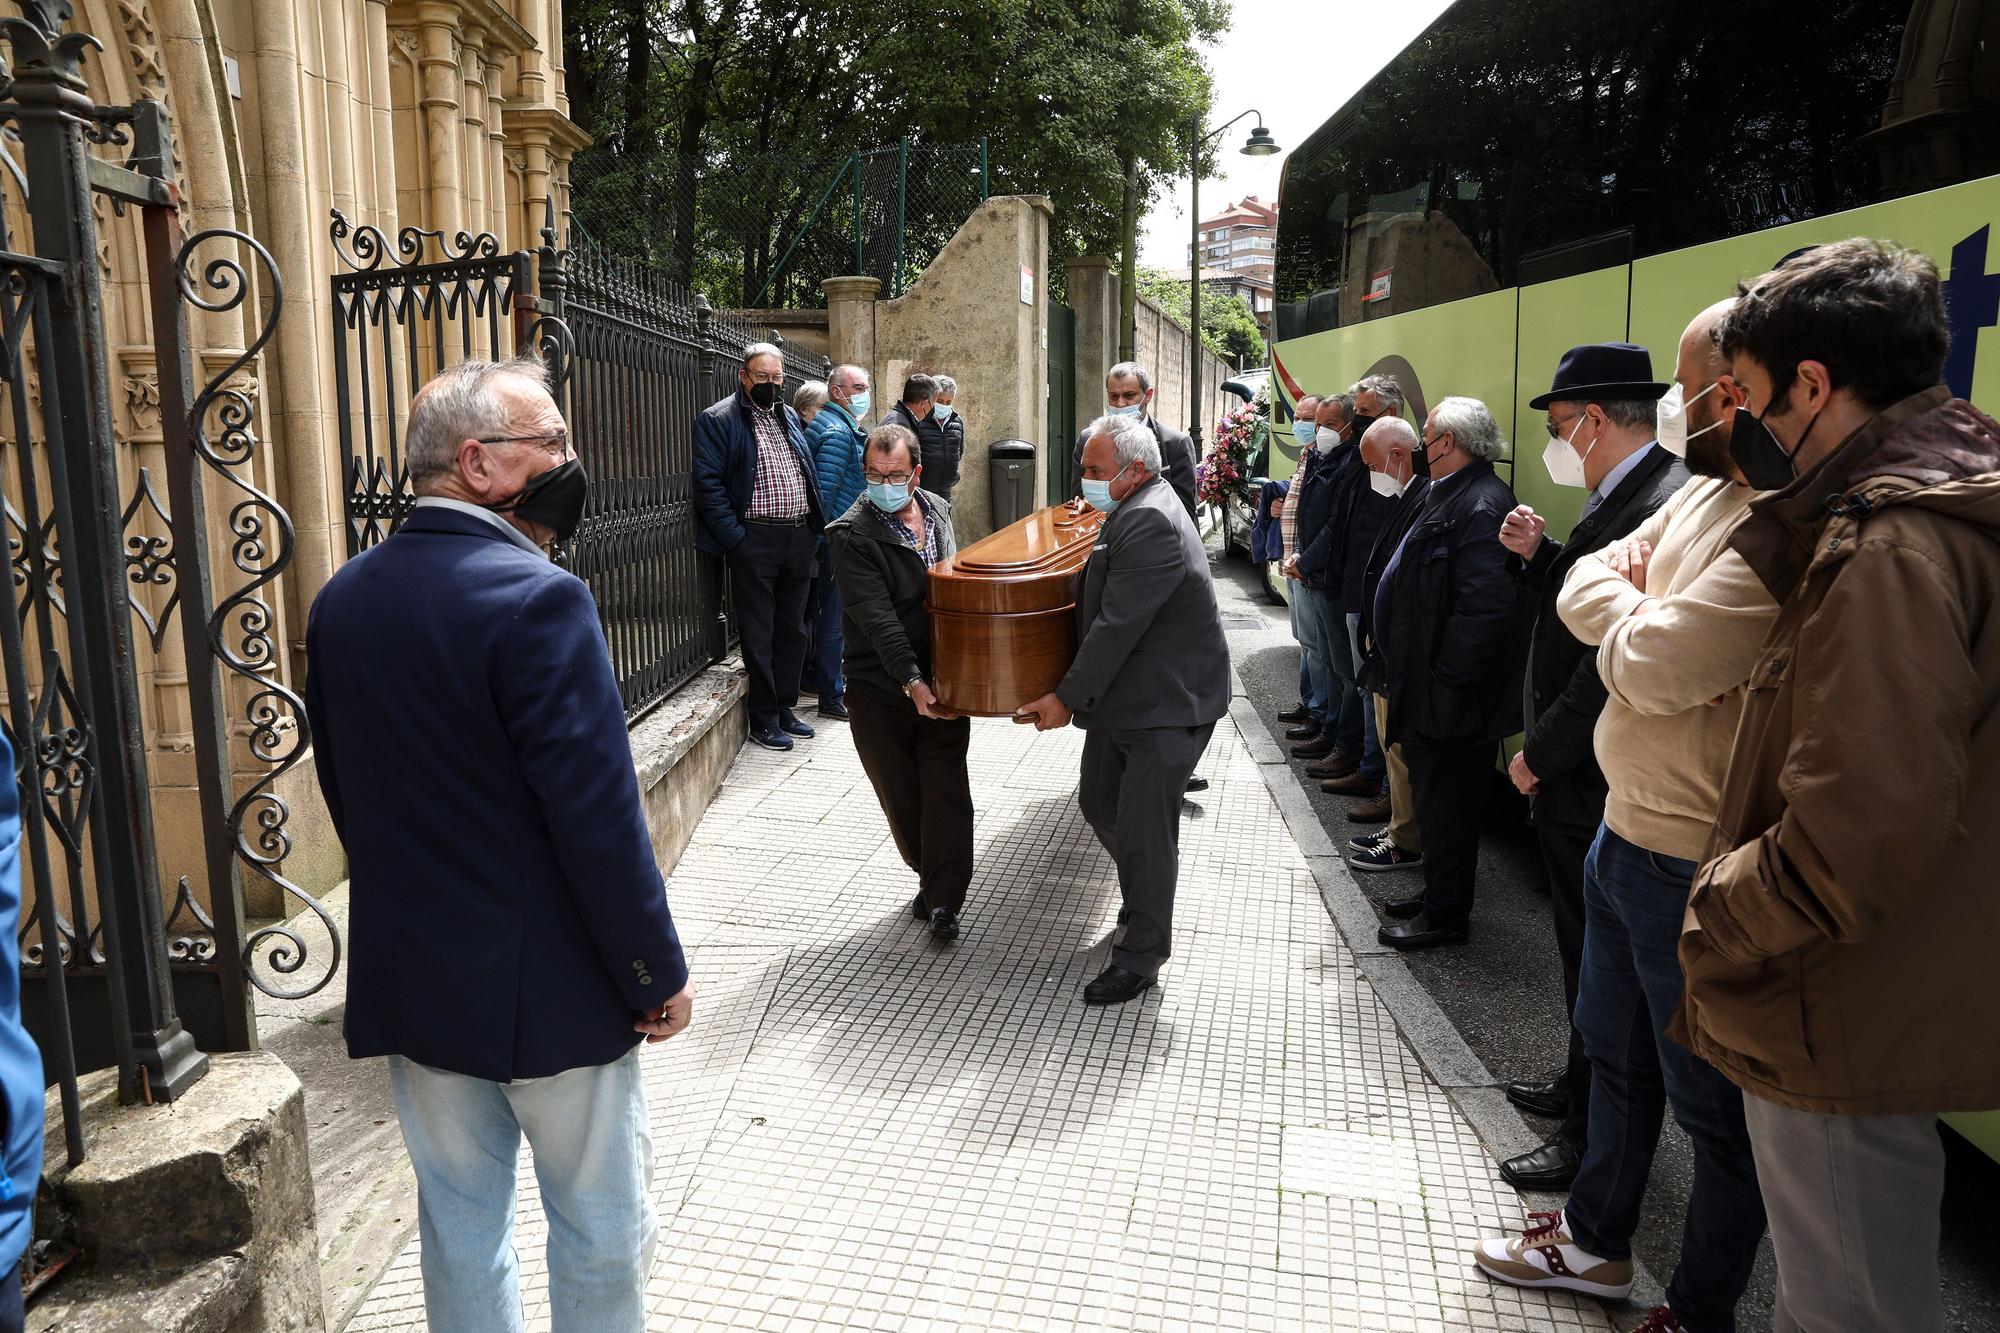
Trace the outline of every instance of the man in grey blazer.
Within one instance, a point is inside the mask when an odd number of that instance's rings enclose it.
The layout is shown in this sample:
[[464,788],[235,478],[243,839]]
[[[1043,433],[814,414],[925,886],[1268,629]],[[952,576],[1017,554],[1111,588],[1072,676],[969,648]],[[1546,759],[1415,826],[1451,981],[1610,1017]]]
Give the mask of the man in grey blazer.
[[[1191,436],[1152,415],[1155,392],[1149,373],[1138,362],[1122,362],[1113,366],[1106,376],[1107,415],[1132,417],[1146,426],[1157,442],[1162,465],[1152,474],[1161,476],[1177,496],[1192,521],[1197,511],[1196,463]],[[1080,482],[1072,495],[1082,496],[1083,452],[1092,432],[1087,428],[1077,439],[1074,452],[1075,472]]]
[[1074,722],[1086,731],[1078,806],[1118,868],[1123,933],[1113,950],[1111,964],[1084,989],[1086,1004],[1120,1004],[1150,989],[1170,952],[1173,905],[1178,875],[1178,831],[1184,787],[1230,698],[1230,664],[1203,544],[1180,500],[1161,476],[1161,446],[1145,422],[1132,416],[1105,416],[1088,428],[1082,462],[1084,499],[1110,513],[1085,568],[1076,607],[1079,645],[1074,661],[1055,691],[1021,708],[1015,718],[1045,731]]

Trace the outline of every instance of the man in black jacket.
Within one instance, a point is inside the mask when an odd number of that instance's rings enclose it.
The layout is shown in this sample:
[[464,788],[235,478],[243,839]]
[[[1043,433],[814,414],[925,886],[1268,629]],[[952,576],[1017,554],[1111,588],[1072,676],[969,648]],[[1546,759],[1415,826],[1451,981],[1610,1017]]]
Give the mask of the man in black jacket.
[[1431,479],[1424,510],[1389,560],[1378,586],[1372,616],[1382,644],[1388,685],[1387,734],[1382,740],[1403,745],[1425,847],[1424,892],[1388,903],[1385,910],[1403,920],[1378,932],[1383,943],[1402,950],[1465,941],[1472,909],[1481,818],[1491,789],[1498,742],[1518,729],[1527,631],[1532,608],[1525,590],[1507,574],[1497,532],[1515,505],[1513,493],[1491,465],[1506,447],[1490,410],[1477,400],[1449,396],[1430,411],[1416,459]]
[[1361,658],[1359,638],[1366,560],[1394,503],[1394,497],[1377,491],[1370,481],[1371,468],[1362,456],[1363,435],[1384,420],[1398,420],[1385,393],[1395,391],[1394,406],[1400,409],[1400,392],[1388,377],[1378,375],[1357,385],[1355,414],[1350,427],[1347,465],[1336,492],[1332,517],[1333,543],[1324,575],[1339,619],[1335,627],[1349,653],[1351,684],[1362,727],[1362,743],[1356,771],[1323,780],[1322,789],[1330,793],[1371,798],[1372,803],[1386,798],[1386,765],[1369,696],[1359,685]]
[[[1545,464],[1557,484],[1588,488],[1581,515],[1566,543],[1547,537],[1544,519],[1525,504],[1508,516],[1500,532],[1509,570],[1537,600],[1524,697],[1525,745],[1509,766],[1514,785],[1531,799],[1533,819],[1549,876],[1555,932],[1563,969],[1567,1013],[1574,1013],[1583,948],[1585,860],[1604,813],[1607,786],[1593,752],[1593,731],[1608,694],[1597,669],[1596,648],[1576,640],[1556,613],[1556,601],[1569,570],[1578,560],[1631,533],[1687,481],[1686,465],[1655,443],[1656,405],[1668,386],[1654,381],[1647,349],[1622,343],[1573,347],[1560,361],[1550,390],[1531,401],[1533,409],[1547,409],[1550,439]],[[1534,1113],[1561,1118],[1561,1126],[1541,1147],[1502,1163],[1501,1175],[1519,1189],[1567,1190],[1582,1159],[1588,1120],[1590,1065],[1572,1017],[1566,1069],[1549,1078],[1511,1083],[1508,1099]]]
[[[1186,433],[1159,421],[1152,413],[1155,392],[1149,373],[1136,362],[1123,362],[1113,366],[1106,376],[1107,414],[1139,417],[1152,432],[1159,445],[1163,468],[1161,475],[1175,493],[1192,520],[1197,516],[1195,469],[1196,465],[1191,438]],[[1082,455],[1089,436],[1086,429],[1075,442],[1073,475],[1077,478],[1073,495],[1081,496]]]
[[1350,821],[1384,823],[1382,832],[1349,839],[1347,861],[1354,870],[1366,872],[1384,872],[1419,868],[1422,864],[1422,835],[1416,821],[1413,789],[1401,746],[1387,739],[1387,685],[1382,648],[1375,636],[1373,608],[1382,573],[1421,513],[1430,482],[1415,473],[1415,452],[1420,444],[1418,430],[1400,416],[1374,423],[1363,437],[1360,452],[1369,469],[1371,488],[1391,499],[1390,509],[1362,565],[1362,611],[1357,632],[1358,682],[1367,697],[1385,763],[1388,791],[1376,802],[1349,810]]
[[924,458],[931,460],[932,477],[931,493],[948,499],[959,478],[963,441],[962,432],[954,437],[944,428],[935,409],[936,379],[926,374],[914,374],[906,378],[900,400],[884,414],[881,424],[898,424],[911,431]]
[[948,500],[917,486],[922,474],[920,445],[906,427],[886,423],[869,433],[864,448],[865,494],[827,528],[830,555],[843,606],[843,667],[848,683],[847,703],[856,750],[887,818],[900,855],[920,879],[911,913],[941,942],[954,939],[973,868],[974,816],[967,765],[971,721],[940,708],[927,680],[931,670],[930,619],[925,605],[930,567],[956,552]]

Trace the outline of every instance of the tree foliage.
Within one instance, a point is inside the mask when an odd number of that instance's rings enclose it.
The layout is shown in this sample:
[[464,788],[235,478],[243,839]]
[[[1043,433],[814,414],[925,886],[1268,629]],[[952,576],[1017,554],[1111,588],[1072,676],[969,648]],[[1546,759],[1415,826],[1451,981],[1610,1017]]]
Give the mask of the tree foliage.
[[[1202,339],[1209,349],[1239,367],[1260,364],[1264,357],[1264,334],[1248,304],[1240,295],[1222,293],[1205,283],[1202,298]],[[1166,313],[1186,327],[1190,316],[1190,291],[1188,281],[1157,269],[1142,267],[1138,270],[1138,293],[1161,307]]]
[[905,139],[935,145],[989,140],[991,192],[1047,194],[1056,208],[1051,241],[1055,256],[1114,251],[1118,243],[1124,159],[1137,163],[1143,203],[1185,172],[1189,129],[1209,105],[1210,79],[1195,48],[1227,25],[1227,0],[758,0],[566,0],[565,47],[572,115],[596,140],[575,163],[577,217],[606,248],[647,258],[687,281],[701,281],[710,265],[738,266],[745,287],[774,264],[853,151]]

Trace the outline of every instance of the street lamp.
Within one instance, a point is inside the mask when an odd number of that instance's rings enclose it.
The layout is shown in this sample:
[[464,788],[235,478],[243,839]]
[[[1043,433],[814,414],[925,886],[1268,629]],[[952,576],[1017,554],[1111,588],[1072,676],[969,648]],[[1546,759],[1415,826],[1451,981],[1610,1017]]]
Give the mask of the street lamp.
[[1199,161],[1202,148],[1245,118],[1255,118],[1256,123],[1240,151],[1243,155],[1257,157],[1277,154],[1281,149],[1263,123],[1261,112],[1252,108],[1203,134],[1199,114],[1192,123],[1190,156],[1192,233],[1190,287],[1190,432],[1194,455],[1198,461],[1202,453],[1201,353],[1203,348],[1200,307],[1202,255],[1201,221],[1199,211]]

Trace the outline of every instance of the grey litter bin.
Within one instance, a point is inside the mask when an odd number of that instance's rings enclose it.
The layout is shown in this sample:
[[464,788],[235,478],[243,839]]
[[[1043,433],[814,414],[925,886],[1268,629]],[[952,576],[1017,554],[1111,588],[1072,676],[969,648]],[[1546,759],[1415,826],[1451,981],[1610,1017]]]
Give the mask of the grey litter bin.
[[1028,516],[1034,509],[1034,475],[1036,448],[1033,443],[1016,438],[994,442],[989,448],[990,515],[993,529],[997,530]]

